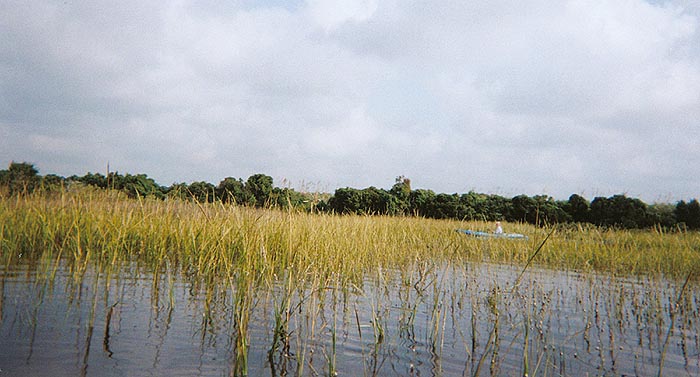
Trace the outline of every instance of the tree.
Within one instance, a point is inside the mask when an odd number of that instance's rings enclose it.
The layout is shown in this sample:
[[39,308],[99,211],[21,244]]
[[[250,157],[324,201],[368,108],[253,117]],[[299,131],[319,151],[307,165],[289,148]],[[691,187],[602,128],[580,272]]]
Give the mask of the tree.
[[678,223],[683,223],[689,229],[700,229],[700,204],[697,199],[693,199],[687,203],[682,200],[677,203],[676,207],[674,212]]
[[187,183],[174,183],[169,187],[167,188],[166,192],[168,198],[174,198],[178,199],[185,200],[190,198],[190,196]]
[[385,190],[371,186],[362,190],[361,191],[361,201],[362,213],[367,214],[394,215],[400,213],[400,207],[397,198]]
[[511,199],[509,215],[507,216],[510,221],[520,221],[538,225],[543,225],[553,223],[560,223],[570,221],[570,216],[564,210],[559,202],[555,201],[552,197],[545,195],[538,195],[531,197],[524,195],[520,195]]
[[563,223],[571,220],[570,216],[564,211],[560,203],[555,200],[551,197],[546,195],[537,195],[533,197],[536,206],[535,219],[534,225],[535,224],[543,225],[553,223]]
[[442,193],[436,195],[429,210],[428,217],[439,219],[454,219],[458,218],[459,209],[460,203],[458,194],[446,194]]
[[416,216],[428,217],[429,212],[435,198],[435,193],[431,190],[422,189],[418,189],[410,192],[408,200],[408,208],[411,213]]
[[273,188],[273,178],[264,174],[254,174],[248,178],[245,184],[245,189],[254,199],[253,204],[258,207],[261,207],[266,205]]
[[[85,184],[101,188],[108,188],[108,182],[107,178],[103,175],[99,173],[94,173],[89,172],[83,176],[78,178],[78,181]],[[109,174],[112,175],[116,175],[114,172]]]
[[54,174],[49,174],[41,178],[41,186],[43,190],[49,191],[53,191],[61,188],[64,184],[65,178]]
[[361,212],[365,214],[385,214],[386,212],[381,190],[373,186],[361,190]]
[[609,198],[597,197],[591,202],[590,209],[590,216],[593,223],[600,226],[614,226],[628,229],[648,227],[651,223],[647,212],[647,205],[638,199],[629,198],[624,195],[615,195]]
[[219,183],[216,189],[216,195],[218,199],[225,203],[232,203],[245,204],[247,200],[246,201],[246,196],[245,185],[241,179],[236,179],[231,177],[227,177]]
[[462,194],[459,198],[459,210],[458,217],[459,219],[474,220],[481,218],[478,212],[479,204],[481,200],[480,195],[472,191]]
[[488,196],[484,194],[477,193],[473,191],[469,191],[468,193],[462,194],[460,198],[460,202],[465,208],[467,212],[468,216],[465,218],[472,220],[486,220],[492,217],[488,212],[487,207],[487,203]]
[[203,181],[194,182],[188,186],[188,190],[190,197],[198,202],[204,203],[209,201],[209,203],[214,202],[216,194],[215,193],[215,187],[213,184]]
[[509,214],[509,220],[513,221],[526,222],[533,224],[537,222],[537,203],[534,199],[529,197],[526,195],[519,195],[511,199],[511,206]]
[[409,205],[409,197],[411,193],[411,184],[410,179],[403,176],[397,176],[395,182],[389,192],[395,199],[396,205],[396,213],[400,214],[404,214],[408,211]]
[[675,213],[676,206],[666,203],[656,203],[648,206],[647,212],[649,217],[652,224],[655,224],[665,228],[670,228],[674,227],[677,222]]
[[11,162],[7,170],[0,171],[0,185],[4,186],[10,195],[18,194],[19,195],[28,194],[34,191],[40,184],[41,178],[38,174],[38,170],[31,164],[24,162],[21,163]]
[[499,195],[486,195],[481,212],[484,216],[484,220],[489,221],[494,221],[503,219],[507,214],[511,212],[511,207],[512,205],[510,200],[506,198]]
[[161,199],[164,198],[164,190],[151,178],[144,174],[133,175],[127,174],[123,178],[121,186],[118,188],[127,193],[128,196],[133,198],[138,197],[145,197],[150,196]]
[[363,203],[361,192],[356,189],[347,187],[336,189],[334,195],[329,200],[328,205],[333,212],[340,214],[361,213],[363,209],[362,207]]
[[304,194],[296,191],[290,188],[284,188],[274,187],[270,196],[270,203],[281,208],[288,208],[290,207],[295,208],[306,207],[307,210],[310,210],[312,204],[309,198]]
[[590,221],[589,220],[590,204],[586,199],[581,196],[577,194],[572,194],[568,200],[568,205],[566,206],[566,210],[570,217],[571,217],[572,221],[581,223]]
[[126,193],[128,197],[132,198],[149,196],[161,199],[165,198],[168,189],[160,186],[151,178],[144,174],[130,175],[132,174],[121,175],[117,172],[110,172],[106,178],[100,174],[92,175],[90,174],[83,177],[82,181],[99,187],[122,191]]

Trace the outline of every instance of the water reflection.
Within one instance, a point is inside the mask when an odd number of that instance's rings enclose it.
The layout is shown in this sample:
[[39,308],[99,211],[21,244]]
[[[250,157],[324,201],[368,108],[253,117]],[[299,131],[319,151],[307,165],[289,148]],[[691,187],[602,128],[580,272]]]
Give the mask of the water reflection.
[[156,274],[136,265],[126,265],[106,271],[88,267],[76,274],[75,268],[62,262],[48,265],[33,263],[0,267],[0,363],[2,375],[56,376],[61,375],[186,375],[190,376],[249,375],[485,375],[576,375],[587,374],[642,375],[657,374],[662,361],[666,375],[700,375],[698,316],[698,285],[653,278],[623,278],[530,268],[517,285],[513,285],[521,269],[516,267],[493,265],[432,265],[423,263],[400,270],[378,270],[367,274],[361,283],[341,283],[340,277],[304,281],[285,273],[271,286],[257,287],[230,279],[211,281],[165,266]]

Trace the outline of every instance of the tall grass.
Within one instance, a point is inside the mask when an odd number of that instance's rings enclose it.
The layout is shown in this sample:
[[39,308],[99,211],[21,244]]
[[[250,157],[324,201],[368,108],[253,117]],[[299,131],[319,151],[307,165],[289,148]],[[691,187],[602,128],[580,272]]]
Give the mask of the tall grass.
[[[690,279],[700,277],[700,234],[682,231],[620,231],[578,227],[537,228],[526,224],[505,224],[506,231],[528,234],[529,241],[473,238],[454,231],[458,228],[490,229],[492,224],[401,217],[313,214],[292,210],[260,209],[216,203],[207,204],[176,200],[129,199],[119,193],[86,188],[55,194],[0,199],[0,268],[8,269],[17,264],[34,264],[40,284],[51,283],[58,267],[69,269],[75,286],[80,286],[87,270],[106,284],[125,271],[152,276],[152,305],[156,313],[162,300],[170,313],[176,304],[174,285],[181,281],[203,301],[202,344],[208,332],[224,329],[231,345],[231,374],[246,375],[255,367],[248,358],[255,322],[268,317],[271,335],[266,343],[267,358],[273,375],[318,373],[313,358],[322,359],[327,375],[335,375],[343,361],[339,350],[348,333],[358,333],[365,374],[378,374],[399,337],[410,348],[425,344],[436,374],[447,373],[441,356],[455,336],[462,338],[466,372],[473,375],[499,374],[513,347],[521,348],[521,370],[524,375],[545,374],[555,366],[565,375],[567,364],[583,356],[601,363],[601,370],[614,370],[618,338],[630,324],[637,326],[638,344],[661,350],[662,364],[673,326],[695,326],[697,302],[694,293],[683,294]],[[533,286],[527,273],[533,266],[607,273],[599,280],[592,273],[590,287],[579,292]],[[611,291],[604,281],[614,275],[660,275],[680,281],[687,278],[673,306],[666,305],[663,297],[653,295],[660,287],[630,293],[622,278]],[[582,339],[586,349],[573,348],[549,334],[560,330],[556,313],[578,301],[583,317],[574,323],[571,338]],[[471,261],[513,265],[513,281],[474,281]],[[110,354],[110,317],[120,303],[105,297],[104,350]],[[87,345],[93,332],[98,279],[94,281]],[[590,343],[601,345],[599,358],[591,357]],[[553,347],[581,352],[567,355]],[[405,365],[410,374],[418,365]],[[566,305],[568,293],[577,296]],[[323,338],[330,339],[328,348],[323,346]],[[231,318],[223,319],[217,313],[225,313]],[[671,311],[667,322],[664,311]]]
[[144,268],[157,271],[167,265],[178,267],[189,276],[198,276],[206,280],[250,278],[256,285],[272,281],[290,269],[297,280],[318,275],[321,281],[334,274],[341,277],[340,285],[359,281],[369,269],[408,266],[423,261],[484,261],[525,265],[531,262],[537,265],[587,271],[602,271],[623,274],[661,274],[673,277],[700,276],[700,234],[694,232],[634,231],[601,230],[594,228],[558,229],[530,262],[533,251],[552,231],[523,224],[507,224],[507,230],[528,234],[530,241],[471,238],[453,231],[457,228],[488,229],[490,224],[479,222],[461,222],[408,217],[350,216],[261,209],[220,204],[198,204],[179,200],[129,199],[118,192],[86,189],[50,196],[36,196],[0,199],[0,263],[6,266],[21,260],[32,261],[67,259],[78,276],[90,262],[102,269],[126,261],[137,262]]

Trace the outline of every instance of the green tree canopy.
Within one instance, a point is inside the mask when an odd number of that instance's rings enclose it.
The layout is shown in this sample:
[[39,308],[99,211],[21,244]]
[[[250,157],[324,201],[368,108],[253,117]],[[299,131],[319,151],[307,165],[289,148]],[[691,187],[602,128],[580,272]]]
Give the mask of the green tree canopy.
[[33,192],[40,184],[42,178],[38,175],[38,171],[32,164],[24,162],[21,163],[11,162],[7,170],[0,171],[0,185],[4,186],[10,195],[23,194],[27,194]]
[[273,188],[273,178],[264,174],[254,174],[248,178],[245,184],[245,189],[251,196],[254,199],[253,204],[259,207],[265,206],[267,203]]
[[687,228],[692,229],[700,229],[700,204],[697,199],[693,199],[687,203],[682,200],[677,203],[675,210],[675,214],[676,218],[679,223],[683,223]]
[[572,221],[577,222],[589,222],[590,203],[586,199],[581,196],[577,194],[573,194],[568,198],[568,203],[566,209],[570,216]]
[[417,216],[428,217],[430,212],[430,209],[435,198],[435,193],[431,190],[422,189],[418,189],[410,192],[408,200],[408,206],[409,210],[412,214]]
[[245,185],[241,179],[236,179],[231,177],[227,177],[219,183],[216,189],[216,195],[222,202],[227,203],[234,203],[243,204],[247,202],[247,198],[245,189]]
[[328,204],[330,209],[334,212],[340,214],[344,214],[361,213],[363,210],[363,200],[361,192],[356,189],[347,187],[336,189],[334,195],[329,200]]
[[601,226],[612,226],[625,228],[629,229],[646,227],[652,225],[647,214],[647,205],[638,199],[629,198],[624,195],[615,195],[609,198],[597,197],[591,202],[590,209],[590,220],[595,224]]
[[210,203],[215,201],[216,197],[215,186],[212,184],[204,181],[192,182],[188,187],[188,191],[191,198],[199,202],[204,203],[208,202]]

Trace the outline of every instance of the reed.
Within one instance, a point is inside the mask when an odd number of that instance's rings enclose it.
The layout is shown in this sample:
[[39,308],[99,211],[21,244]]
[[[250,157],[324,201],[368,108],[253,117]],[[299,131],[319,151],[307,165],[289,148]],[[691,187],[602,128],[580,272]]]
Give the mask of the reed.
[[[340,285],[359,282],[365,272],[378,267],[389,268],[412,265],[417,262],[474,261],[535,265],[586,271],[604,271],[619,274],[661,274],[673,277],[700,276],[700,234],[695,232],[627,231],[601,230],[594,228],[561,229],[552,235],[546,230],[523,224],[506,224],[509,230],[530,235],[530,241],[484,240],[467,237],[452,231],[457,228],[487,229],[491,224],[480,222],[460,222],[407,217],[351,216],[260,209],[220,204],[198,204],[179,200],[129,199],[119,193],[83,188],[76,191],[66,191],[56,195],[0,199],[0,263],[7,265],[20,260],[55,260],[65,258],[79,275],[89,263],[104,268],[127,261],[137,261],[153,272],[169,264],[192,276],[229,276],[234,272],[252,277],[256,285],[272,281],[290,268],[297,278],[318,275],[322,280],[334,274],[341,277]],[[550,237],[534,256],[531,251],[546,238]]]
[[[183,309],[176,287],[185,287],[201,304],[201,342],[215,332],[224,332],[230,347],[231,375],[254,375],[261,370],[254,357],[248,358],[262,327],[270,333],[263,346],[273,375],[346,374],[348,349],[362,356],[365,375],[385,374],[388,367],[425,373],[428,361],[434,374],[454,374],[449,357],[464,357],[464,375],[521,373],[525,375],[568,374],[583,366],[593,366],[600,373],[617,372],[619,361],[634,352],[652,354],[655,363],[670,358],[666,367],[673,368],[675,341],[690,342],[688,355],[697,355],[697,281],[700,259],[700,236],[693,232],[621,231],[576,227],[538,228],[523,224],[505,224],[507,231],[528,234],[529,241],[471,238],[453,231],[458,228],[489,229],[492,224],[382,216],[346,216],[171,200],[129,199],[117,193],[84,189],[53,195],[0,199],[0,268],[20,264],[35,265],[38,285],[49,287],[59,268],[69,270],[68,278],[78,290],[93,278],[91,318],[95,316],[97,284],[125,284],[116,280],[132,274],[152,277],[150,311]],[[574,291],[542,285],[543,267],[594,272],[590,274],[573,274],[583,280]],[[112,313],[129,297],[105,297],[103,349],[111,354],[114,340]],[[684,278],[686,283],[670,297],[666,285]],[[565,320],[557,316],[575,306],[577,315]],[[346,338],[354,333],[359,341],[348,347]],[[409,349],[410,357],[400,358],[401,347]],[[642,361],[636,374],[649,374]],[[456,336],[461,343],[459,351],[454,348]]]

